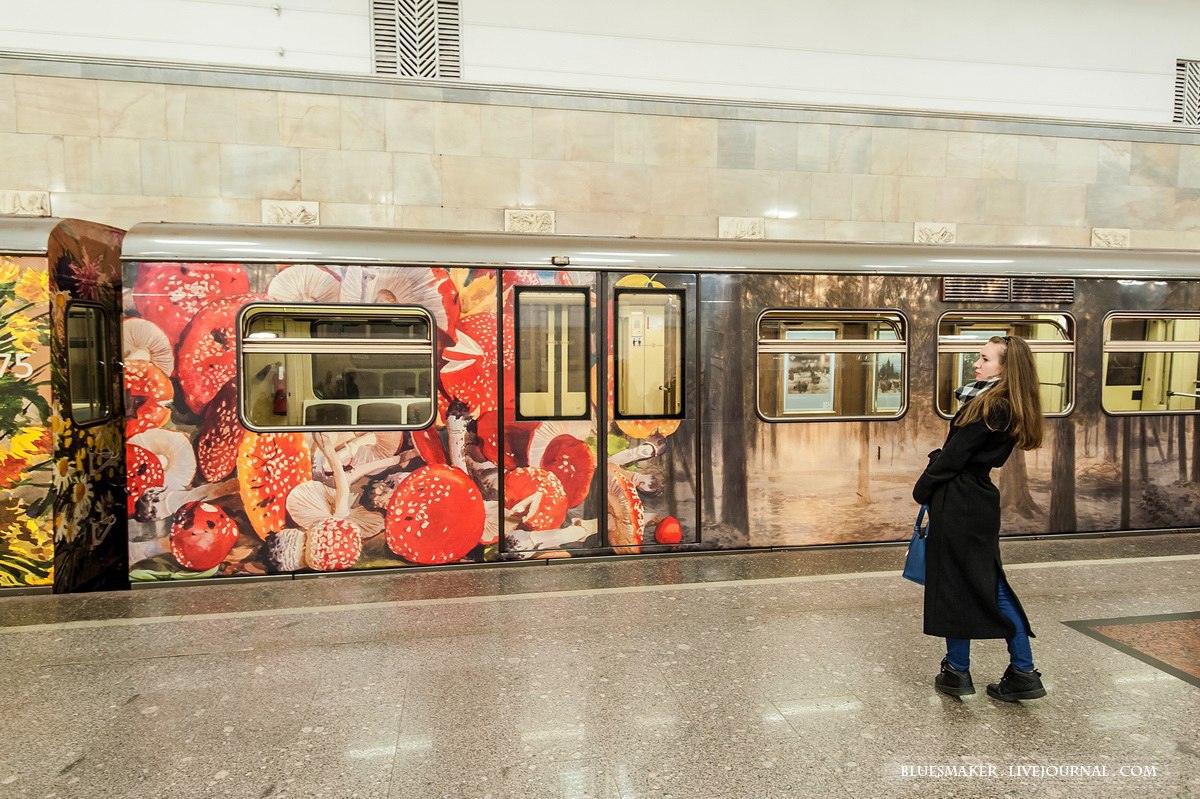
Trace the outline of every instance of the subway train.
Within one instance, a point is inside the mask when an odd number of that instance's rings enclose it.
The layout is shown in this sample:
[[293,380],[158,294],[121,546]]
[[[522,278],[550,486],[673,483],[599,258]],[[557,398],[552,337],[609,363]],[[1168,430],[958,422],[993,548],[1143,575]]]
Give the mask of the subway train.
[[[127,233],[67,220],[56,224],[41,260],[0,240],[0,284],[5,301],[0,391],[12,417],[0,439],[0,475],[6,518],[0,521],[0,585],[85,590],[151,583],[588,556],[879,543],[905,540],[914,508],[909,492],[928,451],[940,445],[981,343],[993,335],[1021,335],[1036,355],[1048,435],[1041,450],[1015,454],[996,477],[1003,491],[1005,536],[1170,530],[1200,527],[1200,255],[1178,252],[681,240],[252,226],[138,224]],[[15,321],[37,299],[38,322]]]

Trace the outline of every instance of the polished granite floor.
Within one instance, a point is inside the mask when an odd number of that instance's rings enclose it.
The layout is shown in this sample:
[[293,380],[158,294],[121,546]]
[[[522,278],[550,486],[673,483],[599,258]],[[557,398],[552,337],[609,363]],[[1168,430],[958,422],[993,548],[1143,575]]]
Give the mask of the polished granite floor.
[[1200,686],[1187,679],[1200,600],[1200,534],[1005,541],[1009,577],[1035,625],[1034,653],[1050,694],[1042,700],[1010,704],[992,701],[981,691],[1007,664],[1002,642],[978,642],[972,655],[978,694],[954,700],[930,688],[942,649],[920,633],[920,589],[898,578],[902,549],[882,547],[665,557],[185,586],[83,596],[0,596],[0,798],[14,797],[678,797],[1200,797]]

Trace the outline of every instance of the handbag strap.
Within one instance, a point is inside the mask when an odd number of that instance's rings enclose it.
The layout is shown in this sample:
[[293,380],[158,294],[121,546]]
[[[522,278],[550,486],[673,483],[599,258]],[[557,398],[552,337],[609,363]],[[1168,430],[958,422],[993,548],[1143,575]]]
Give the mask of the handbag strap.
[[914,534],[921,539],[925,539],[928,533],[928,527],[923,525],[926,515],[929,510],[929,504],[922,504],[919,510],[913,529]]

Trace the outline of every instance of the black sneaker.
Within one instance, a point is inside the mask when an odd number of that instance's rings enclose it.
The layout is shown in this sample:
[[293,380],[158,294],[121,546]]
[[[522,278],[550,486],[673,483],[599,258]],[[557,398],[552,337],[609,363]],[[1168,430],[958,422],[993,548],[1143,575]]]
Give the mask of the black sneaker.
[[1044,697],[1047,693],[1042,683],[1040,673],[1036,669],[1028,672],[1019,670],[1010,664],[998,684],[988,684],[987,689],[987,694],[994,699],[1007,702]]
[[952,668],[945,658],[941,662],[941,669],[939,674],[935,677],[934,684],[937,691],[953,696],[961,696],[975,694],[975,689],[969,671],[962,671]]

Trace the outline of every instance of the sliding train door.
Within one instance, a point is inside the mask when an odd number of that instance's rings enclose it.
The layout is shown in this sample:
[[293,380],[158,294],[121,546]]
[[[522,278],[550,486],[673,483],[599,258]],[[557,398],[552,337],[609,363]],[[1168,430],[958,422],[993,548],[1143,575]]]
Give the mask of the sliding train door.
[[[686,274],[653,279],[644,275],[564,271],[506,272],[504,294],[504,421],[500,432],[504,515],[503,553],[507,558],[566,557],[574,554],[635,553],[696,542],[695,395],[695,277]],[[484,430],[479,434],[486,447],[492,431]]]

